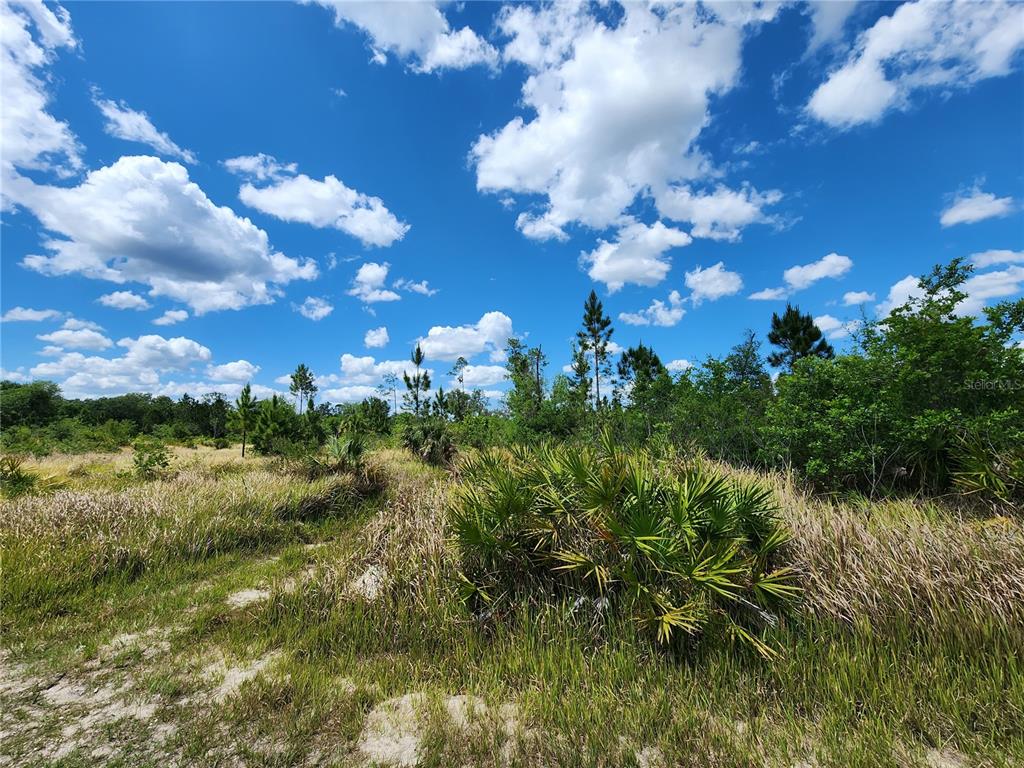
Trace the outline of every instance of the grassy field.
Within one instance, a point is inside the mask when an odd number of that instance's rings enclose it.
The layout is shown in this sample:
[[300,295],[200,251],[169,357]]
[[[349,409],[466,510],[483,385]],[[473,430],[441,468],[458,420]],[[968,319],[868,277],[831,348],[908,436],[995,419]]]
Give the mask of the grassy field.
[[841,502],[804,496],[785,476],[768,476],[793,537],[783,554],[798,573],[803,599],[769,637],[782,653],[770,662],[741,647],[709,643],[671,654],[638,635],[630,620],[594,604],[543,599],[496,622],[480,623],[462,605],[446,507],[453,478],[398,451],[378,450],[368,458],[377,485],[343,473],[310,480],[280,462],[224,451],[180,449],[165,477],[143,483],[130,478],[128,454],[46,458],[25,464],[62,489],[1,503],[0,533],[3,556],[0,686],[0,765],[165,765],[686,766],[1013,766],[1024,762],[1024,521],[937,502]]

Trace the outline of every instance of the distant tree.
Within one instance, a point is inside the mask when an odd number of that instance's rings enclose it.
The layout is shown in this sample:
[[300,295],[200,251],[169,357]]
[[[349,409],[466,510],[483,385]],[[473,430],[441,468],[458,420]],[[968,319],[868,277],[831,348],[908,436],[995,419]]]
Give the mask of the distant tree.
[[465,392],[464,377],[464,369],[468,366],[468,362],[466,358],[460,355],[447,375],[454,377],[458,383],[461,390]]
[[403,378],[407,391],[405,395],[405,403],[417,417],[421,415],[421,406],[423,395],[429,392],[431,385],[429,373],[420,370],[425,358],[419,343],[417,344],[410,358],[415,367],[415,374],[411,378],[407,372],[403,372]]
[[544,394],[543,369],[548,361],[539,347],[531,348],[524,345],[519,339],[509,338],[506,345],[506,377],[513,383],[513,388],[507,395],[508,406],[514,417],[523,422],[528,422],[536,416],[543,404]]
[[399,381],[399,377],[390,371],[383,376],[382,384],[377,387],[377,390],[385,400],[389,394],[393,398],[394,411],[397,415],[398,411],[397,393]]
[[365,425],[366,429],[381,434],[386,434],[389,430],[389,404],[385,400],[375,397],[365,398],[359,405],[358,409]]
[[599,409],[601,405],[600,380],[602,375],[610,375],[610,367],[608,363],[608,344],[613,332],[610,318],[604,314],[603,306],[597,296],[596,292],[592,290],[584,305],[583,328],[576,334],[581,348],[586,351],[592,353],[594,362],[595,402],[595,409]]
[[305,400],[311,400],[313,395],[317,392],[317,387],[310,369],[304,364],[300,363],[291,376],[290,393],[295,396],[298,404],[298,411],[300,415],[303,411],[303,404]]
[[286,445],[295,438],[299,430],[299,421],[291,404],[275,394],[271,399],[261,401],[257,409],[252,430],[252,445],[259,453],[266,454],[278,452]]
[[449,396],[445,394],[443,388],[439,387],[431,404],[431,408],[433,415],[446,420],[450,414],[449,407]]
[[738,385],[745,384],[753,390],[771,393],[771,378],[765,367],[765,360],[760,351],[761,344],[754,331],[748,329],[743,341],[733,347],[724,360],[728,379]]
[[471,416],[484,415],[487,411],[487,405],[482,392],[474,389],[468,392],[460,389],[455,389],[445,394],[445,401],[448,411],[456,422],[461,422]]
[[225,432],[230,411],[230,404],[224,394],[217,392],[211,392],[203,396],[202,401],[207,417],[209,433],[213,438],[222,438]]
[[252,397],[250,384],[246,383],[235,402],[235,407],[230,416],[230,424],[242,434],[242,457],[245,457],[247,437],[255,422],[258,404],[257,399]]
[[0,423],[5,428],[21,425],[41,425],[56,417],[63,401],[58,385],[49,381],[37,381],[26,384],[19,384],[5,380],[0,385]]
[[572,364],[571,362],[572,375],[569,381],[569,400],[577,410],[582,411],[586,409],[591,397],[591,367],[584,347],[573,343],[571,350]]
[[832,358],[834,354],[833,348],[823,337],[822,331],[816,326],[811,315],[801,313],[797,307],[788,304],[781,318],[777,313],[773,313],[768,339],[773,345],[780,347],[780,351],[771,353],[767,359],[772,366],[784,366],[791,371],[795,362],[806,357]]
[[644,388],[660,375],[667,372],[659,357],[651,347],[645,346],[641,341],[637,346],[631,347],[622,354],[617,367],[617,372],[620,380],[629,383],[633,389]]

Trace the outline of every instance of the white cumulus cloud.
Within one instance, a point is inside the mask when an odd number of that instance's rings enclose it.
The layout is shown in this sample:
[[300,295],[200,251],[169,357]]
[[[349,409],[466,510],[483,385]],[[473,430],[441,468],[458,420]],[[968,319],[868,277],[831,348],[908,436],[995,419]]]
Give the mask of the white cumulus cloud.
[[685,284],[692,291],[689,297],[695,307],[705,300],[713,301],[720,298],[738,293],[743,288],[743,281],[739,274],[726,269],[723,262],[719,262],[708,268],[697,267],[692,271],[687,271],[685,275]]
[[355,297],[367,304],[381,302],[399,301],[401,297],[395,291],[385,288],[390,265],[386,262],[382,263],[368,262],[361,265],[354,278],[348,294]]
[[385,347],[389,342],[389,336],[388,329],[383,326],[378,328],[368,330],[364,336],[364,345],[368,348],[378,348]]
[[244,382],[249,381],[260,371],[261,367],[243,359],[223,364],[207,366],[206,373],[212,380],[220,382]]
[[775,300],[787,298],[791,293],[805,289],[821,280],[830,278],[835,279],[843,276],[853,267],[853,262],[850,258],[833,252],[810,264],[793,266],[785,270],[783,274],[785,286],[765,289],[751,294],[748,298],[756,300]]
[[435,326],[430,328],[426,336],[420,340],[422,350],[427,359],[454,361],[461,356],[468,360],[481,353],[488,351],[493,361],[502,360],[503,350],[509,338],[513,336],[513,327],[511,318],[499,311],[492,311],[484,314],[475,324],[458,326]]
[[943,211],[940,217],[940,223],[944,228],[959,224],[979,222],[986,219],[1007,216],[1013,209],[1013,200],[1010,196],[1000,198],[991,193],[983,192],[978,186],[965,193],[958,194],[951,204]]
[[997,249],[976,253],[971,255],[970,259],[976,268],[985,268],[993,265],[1024,262],[1024,251],[1014,251],[1006,249]]
[[40,310],[16,306],[6,311],[0,319],[4,322],[19,322],[23,321],[34,322],[57,319],[62,317],[63,313],[54,309],[46,309]]
[[479,64],[494,66],[498,59],[497,51],[467,26],[454,31],[437,3],[429,1],[406,3],[399,6],[386,2],[348,2],[344,0],[303,0],[315,3],[333,11],[335,25],[342,27],[349,23],[361,29],[369,36],[374,61],[384,63],[389,53],[408,63],[411,69],[418,72],[431,72],[447,69],[463,69]]
[[293,304],[293,309],[306,318],[314,321],[318,321],[326,317],[332,313],[334,307],[330,302],[323,298],[319,297],[306,297],[302,304],[298,305]]
[[827,314],[813,318],[814,324],[831,340],[838,340],[846,338],[860,326],[860,321],[855,319],[854,320],[844,321]]
[[262,186],[256,186],[249,182],[244,183],[239,190],[239,198],[246,205],[285,221],[305,223],[318,228],[334,228],[355,237],[365,245],[386,247],[403,238],[409,229],[409,225],[402,222],[386,208],[381,199],[351,189],[332,174],[319,181],[304,174],[293,175],[295,164],[283,165],[265,154],[252,157],[239,157],[224,162],[229,170],[267,182]]
[[[463,384],[467,387],[485,387],[497,385],[505,380],[507,373],[504,366],[496,365],[467,365],[463,370]],[[453,376],[452,383],[456,381]]]
[[605,283],[612,294],[628,283],[650,286],[660,283],[666,276],[671,266],[671,260],[666,254],[671,248],[685,246],[693,241],[687,233],[665,226],[660,220],[649,226],[634,219],[618,230],[616,240],[612,242],[601,240],[593,251],[581,253],[581,264],[588,267],[588,274],[593,280]]
[[1002,0],[979,2],[919,0],[900,5],[890,15],[884,16],[859,37],[848,57],[814,92],[807,106],[811,115],[830,125],[841,128],[878,121],[891,109],[906,109],[916,92],[930,90],[945,92],[968,88],[985,79],[1009,74],[1020,60],[1016,55],[1024,44],[1024,4]]
[[650,325],[665,327],[675,326],[682,318],[686,311],[683,307],[683,298],[678,291],[673,290],[669,295],[667,304],[659,299],[654,299],[649,307],[634,313],[620,312],[619,319],[629,325],[645,326]]
[[165,133],[160,131],[155,127],[146,113],[134,110],[125,103],[101,98],[97,90],[94,94],[94,102],[103,115],[106,121],[104,128],[105,132],[114,137],[127,141],[145,144],[161,154],[194,165],[198,160],[192,151],[180,147]]
[[28,255],[22,262],[26,267],[51,276],[76,274],[117,283],[136,282],[150,286],[150,296],[164,296],[189,304],[196,314],[272,302],[282,284],[318,276],[315,262],[294,259],[272,249],[265,232],[227,208],[215,205],[189,177],[185,167],[148,156],[125,156],[112,165],[90,172],[78,187],[41,186],[21,177],[18,181],[20,202],[32,211],[52,236],[44,241],[45,255]]
[[844,305],[849,306],[858,305],[869,302],[874,302],[876,297],[873,292],[861,291],[853,291],[844,293],[843,298]]
[[100,326],[88,321],[83,321],[70,317],[63,325],[61,329],[45,334],[37,335],[37,339],[62,348],[84,349],[97,351],[113,347],[113,341],[102,333]]
[[56,380],[67,397],[83,397],[130,392],[159,392],[162,386],[161,374],[172,371],[185,371],[194,365],[208,363],[211,357],[211,350],[195,341],[184,337],[167,338],[157,335],[144,335],[137,338],[123,338],[116,343],[126,351],[119,357],[106,358],[74,352],[64,354],[52,362],[40,363],[31,369],[32,376]]
[[37,1],[20,3],[0,3],[0,67],[4,71],[0,81],[0,101],[3,105],[3,118],[0,122],[0,206],[4,210],[20,202],[17,193],[21,188],[13,182],[19,178],[18,170],[50,170],[66,177],[82,168],[79,142],[67,123],[57,119],[47,111],[51,98],[48,69],[61,50],[75,50],[78,46],[67,10],[59,5],[47,6]]
[[184,310],[167,310],[160,316],[153,320],[153,325],[164,326],[169,326],[185,320],[189,317],[188,312]]
[[130,291],[117,291],[101,296],[97,301],[101,304],[111,308],[123,310],[143,310],[151,308],[149,302],[143,297]]
[[616,23],[600,20],[588,3],[510,6],[499,14],[498,29],[507,40],[503,58],[524,64],[529,74],[522,88],[522,106],[529,112],[478,138],[470,152],[480,192],[543,197],[543,207],[520,215],[516,224],[528,237],[562,240],[565,226],[574,223],[599,230],[616,225],[638,196],[653,195],[664,215],[694,222],[695,236],[734,237],[741,226],[761,219],[758,209],[769,201],[751,189],[733,193],[721,188],[706,196],[676,185],[710,177],[712,169],[696,145],[703,128],[710,122],[709,101],[731,90],[739,81],[742,42],[748,28],[774,16],[777,8],[770,4],[663,5],[626,3]]

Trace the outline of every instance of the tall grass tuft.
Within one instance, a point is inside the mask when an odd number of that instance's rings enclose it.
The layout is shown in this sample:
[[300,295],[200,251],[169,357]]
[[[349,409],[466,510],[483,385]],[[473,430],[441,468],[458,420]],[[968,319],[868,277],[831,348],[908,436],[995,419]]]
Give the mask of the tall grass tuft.
[[487,451],[464,461],[459,468],[461,482],[454,488],[449,520],[460,553],[465,600],[491,615],[502,612],[503,603],[555,593],[563,598],[595,601],[594,606],[622,611],[663,644],[679,644],[683,639],[718,633],[771,657],[775,652],[763,637],[763,630],[777,623],[779,610],[799,593],[792,570],[777,565],[778,555],[790,536],[781,524],[772,491],[761,483],[738,481],[700,464],[684,469],[654,459],[646,450],[622,450],[606,435],[598,448],[565,445]]
[[0,504],[0,549],[4,554],[4,571],[0,586],[0,605],[7,620],[27,611],[61,612],[96,585],[114,578],[134,578],[145,571],[182,561],[198,561],[228,552],[271,548],[300,537],[302,522],[330,514],[340,514],[358,504],[359,493],[351,476],[338,476],[298,484],[293,477],[260,469],[242,473],[207,472],[194,468],[121,491],[61,490],[47,496],[25,496]]

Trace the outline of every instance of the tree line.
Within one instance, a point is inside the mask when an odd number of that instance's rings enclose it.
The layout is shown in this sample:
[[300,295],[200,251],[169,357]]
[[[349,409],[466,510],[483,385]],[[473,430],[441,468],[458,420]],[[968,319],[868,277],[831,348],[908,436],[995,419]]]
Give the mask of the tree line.
[[[838,355],[809,315],[792,306],[773,314],[765,337],[772,348],[765,354],[756,332],[748,331],[724,357],[709,356],[686,371],[670,373],[654,348],[639,342],[612,359],[614,327],[595,291],[585,299],[580,325],[570,349],[570,372],[548,376],[548,354],[515,338],[507,339],[505,368],[510,387],[499,408],[491,408],[482,392],[465,388],[463,357],[448,371],[454,386],[434,389],[418,344],[402,377],[387,375],[375,396],[353,405],[315,403],[317,388],[310,368],[301,363],[290,378],[294,404],[279,396],[257,401],[248,384],[233,404],[219,393],[174,399],[138,394],[92,400],[64,400],[53,383],[0,384],[0,412],[5,450],[30,449],[79,442],[125,441],[138,432],[181,441],[203,439],[226,443],[229,436],[263,454],[306,451],[347,430],[401,440],[416,452],[444,462],[456,447],[583,439],[608,431],[623,441],[686,446],[720,460],[766,468],[792,468],[820,488],[856,490],[873,494],[899,490],[939,493],[955,489],[994,498],[1010,498],[1024,487],[1024,355],[1015,339],[1024,329],[1024,300],[1002,302],[975,319],[958,313],[971,267],[958,259],[921,277],[919,294],[881,319],[863,321],[850,351]],[[769,365],[780,371],[774,380]]]

